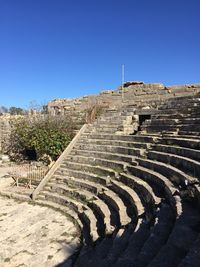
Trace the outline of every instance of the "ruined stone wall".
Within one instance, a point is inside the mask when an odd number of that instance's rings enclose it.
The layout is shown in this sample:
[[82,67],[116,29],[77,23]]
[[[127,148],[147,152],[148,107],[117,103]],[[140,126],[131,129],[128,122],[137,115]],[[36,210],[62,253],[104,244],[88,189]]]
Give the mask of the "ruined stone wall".
[[165,101],[167,99],[176,97],[187,96],[195,94],[200,91],[200,84],[182,85],[173,86],[167,87],[162,84],[158,83],[154,83],[146,84],[143,82],[127,82],[122,86],[115,90],[111,90],[103,91],[99,94],[72,99],[57,99],[53,100],[48,103],[48,112],[51,114],[63,114],[71,116],[78,120],[83,121],[85,117],[86,112],[94,105],[109,107],[117,107],[121,105],[132,105],[138,107],[145,106],[156,107],[158,103]]
[[19,115],[15,115],[5,114],[0,116],[0,151],[4,152],[3,151],[3,148],[5,143],[9,141],[9,139],[11,131],[12,123],[23,116]]
[[2,149],[4,142],[6,142],[8,139],[9,134],[10,136],[10,122],[8,118],[3,116],[1,116],[0,119],[0,151],[2,151]]

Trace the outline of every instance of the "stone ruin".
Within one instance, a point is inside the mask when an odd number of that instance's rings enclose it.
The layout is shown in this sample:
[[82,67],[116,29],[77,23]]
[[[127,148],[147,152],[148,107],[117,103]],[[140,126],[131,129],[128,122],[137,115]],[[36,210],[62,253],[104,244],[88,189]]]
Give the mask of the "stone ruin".
[[104,107],[119,107],[122,105],[126,105],[133,104],[138,107],[142,107],[146,106],[156,108],[157,104],[168,99],[181,96],[188,96],[196,93],[200,91],[200,84],[181,85],[173,86],[165,86],[160,83],[148,83],[133,81],[124,83],[122,89],[122,86],[115,90],[105,90],[100,93],[96,95],[83,96],[83,97],[71,99],[72,98],[61,99],[57,99],[53,100],[48,103],[48,113],[54,115],[59,115],[59,114],[71,116],[82,123],[85,121],[85,117],[88,109],[96,105]]
[[75,138],[32,194],[32,198],[35,204],[46,206],[66,214],[74,224],[77,229],[77,235],[80,239],[80,248],[73,256],[69,258],[59,266],[88,267],[137,267],[200,266],[200,129],[200,85],[190,85],[166,87],[161,84],[145,84],[141,82],[126,82],[123,87],[117,90],[103,92],[96,96],[73,99],[51,101],[48,106],[48,112],[69,114],[74,110],[77,116],[86,110],[89,104],[94,102],[105,106],[104,113],[92,123],[84,125]]

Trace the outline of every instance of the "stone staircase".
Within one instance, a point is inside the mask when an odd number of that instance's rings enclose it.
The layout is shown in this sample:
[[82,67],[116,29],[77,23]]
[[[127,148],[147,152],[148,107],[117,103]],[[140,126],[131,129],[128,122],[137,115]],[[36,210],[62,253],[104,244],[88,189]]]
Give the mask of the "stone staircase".
[[151,118],[144,121],[141,126],[139,112],[134,106],[126,106],[119,109],[110,109],[96,121],[88,126],[85,131],[81,134],[68,154],[62,160],[36,198],[37,203],[49,206],[65,212],[74,222],[79,230],[82,243],[82,248],[73,260],[72,266],[102,267],[115,266],[135,267],[150,266],[200,266],[200,250],[198,245],[200,236],[200,188],[199,184],[200,174],[200,95],[190,96],[168,100],[154,111],[142,110],[140,114],[150,114]]

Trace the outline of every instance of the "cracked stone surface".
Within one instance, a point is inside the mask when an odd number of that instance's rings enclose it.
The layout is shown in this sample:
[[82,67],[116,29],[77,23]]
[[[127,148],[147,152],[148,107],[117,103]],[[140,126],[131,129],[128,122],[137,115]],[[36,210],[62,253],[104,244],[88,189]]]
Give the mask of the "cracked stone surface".
[[26,266],[31,267],[40,266],[51,267],[61,263],[72,255],[76,250],[78,248],[79,242],[77,230],[72,222],[68,220],[66,216],[56,211],[49,208],[36,205],[32,205],[26,202],[21,203],[11,199],[0,197],[0,207],[1,205],[0,214],[0,242],[1,246],[0,253],[0,266],[9,267],[24,267]]

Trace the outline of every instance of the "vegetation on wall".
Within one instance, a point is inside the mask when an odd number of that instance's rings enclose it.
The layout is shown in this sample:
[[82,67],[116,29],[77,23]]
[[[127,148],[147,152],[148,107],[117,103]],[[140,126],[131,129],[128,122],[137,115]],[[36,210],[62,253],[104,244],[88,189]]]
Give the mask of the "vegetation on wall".
[[92,105],[87,109],[86,114],[86,123],[93,123],[99,116],[103,114],[104,110],[105,107],[101,105],[95,104],[93,105]]
[[12,160],[16,161],[20,161],[26,159],[34,159],[39,160],[47,156],[51,158],[52,160],[56,160],[72,139],[74,135],[75,125],[71,119],[61,116],[40,115],[34,118],[30,117],[23,118],[18,120],[13,124],[10,137],[10,141],[7,145],[5,149],[8,154]]

